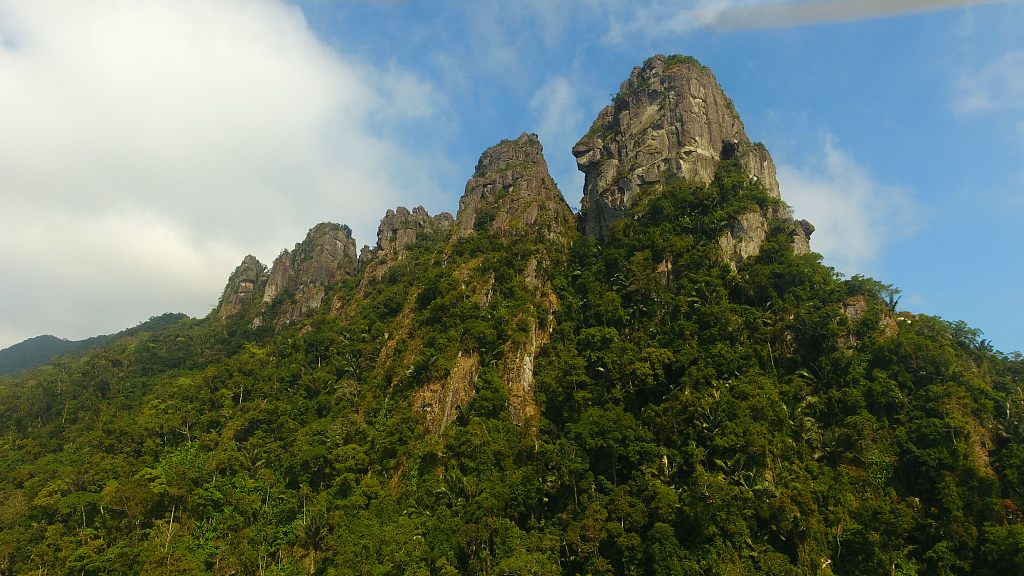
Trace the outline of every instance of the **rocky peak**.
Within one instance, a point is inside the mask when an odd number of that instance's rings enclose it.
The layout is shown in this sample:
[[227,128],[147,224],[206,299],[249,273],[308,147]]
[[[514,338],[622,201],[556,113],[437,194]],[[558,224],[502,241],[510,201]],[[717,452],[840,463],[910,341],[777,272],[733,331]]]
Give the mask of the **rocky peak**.
[[356,274],[358,268],[356,243],[348,226],[331,223],[321,223],[309,230],[305,239],[290,252],[286,250],[275,260],[264,296],[264,301],[268,303],[286,291],[293,295],[276,320],[277,324],[285,324],[300,318],[305,314],[320,307],[326,294],[326,287]]
[[248,254],[230,276],[218,305],[218,315],[223,319],[235,314],[254,299],[254,295],[262,289],[267,279],[267,269],[257,258]]
[[505,140],[484,151],[478,162],[473,176],[467,183],[455,223],[457,237],[463,237],[477,231],[489,231],[506,238],[520,237],[539,232],[547,237],[563,236],[573,223],[573,215],[549,173],[537,135],[524,133],[514,140]]
[[444,212],[432,217],[421,205],[411,211],[404,207],[399,207],[393,210],[389,209],[380,222],[377,234],[377,243],[375,248],[364,247],[359,257],[359,262],[363,267],[361,287],[366,288],[381,277],[396,262],[402,259],[406,253],[407,248],[426,235],[436,234],[445,235],[452,227],[454,219],[450,213]]
[[[275,260],[269,271],[254,256],[247,256],[230,278],[218,308],[219,316],[226,318],[239,312],[247,302],[257,301],[267,306],[287,293],[289,297],[282,307],[280,316],[271,320],[279,324],[293,321],[307,312],[320,306],[326,293],[326,287],[341,280],[355,275],[357,271],[356,245],[349,227],[331,223],[321,223],[309,230],[305,239],[291,250],[283,250]],[[254,320],[254,325],[262,324],[264,318],[258,313]]]
[[773,160],[762,145],[750,143],[736,110],[709,69],[690,57],[656,55],[632,70],[630,77],[622,83],[613,103],[602,110],[588,132],[573,148],[579,168],[586,175],[582,205],[585,232],[590,236],[605,237],[610,224],[622,216],[633,203],[641,186],[661,183],[672,175],[710,183],[720,160],[734,158],[741,162],[752,176],[762,182],[767,192],[774,197],[780,196]]
[[432,218],[422,206],[418,206],[411,211],[404,207],[399,207],[393,211],[389,209],[379,225],[377,235],[377,252],[386,255],[394,255],[415,242],[419,236],[428,231],[443,231],[449,229],[454,220],[451,214],[443,212]]
[[313,227],[302,242],[296,246],[293,252],[294,281],[298,285],[326,285],[348,276],[354,275],[356,271],[357,252],[351,229],[347,226],[324,222]]
[[[585,234],[604,239],[611,224],[622,217],[635,202],[642,186],[659,186],[672,176],[708,183],[712,180],[721,160],[735,160],[741,164],[752,179],[760,183],[768,195],[777,199],[781,198],[774,162],[764,145],[750,141],[732,101],[727,97],[711,71],[691,57],[656,55],[632,71],[611,104],[601,111],[588,132],[572,149],[579,168],[585,175],[581,213]],[[794,222],[787,208],[781,205],[765,210],[755,209],[740,216],[719,240],[724,259],[733,266],[758,252],[774,221],[783,220],[792,232],[792,245],[798,253],[809,251],[809,236],[814,227],[805,221]]]

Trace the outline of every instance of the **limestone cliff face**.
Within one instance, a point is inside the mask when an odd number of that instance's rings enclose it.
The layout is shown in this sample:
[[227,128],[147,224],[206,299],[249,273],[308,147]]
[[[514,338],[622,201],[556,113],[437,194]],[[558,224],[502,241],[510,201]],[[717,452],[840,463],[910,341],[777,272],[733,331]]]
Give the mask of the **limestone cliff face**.
[[542,147],[536,135],[524,133],[514,140],[505,140],[483,152],[461,199],[455,225],[455,238],[465,237],[476,231],[487,231],[507,239],[540,233],[545,237],[564,237],[573,224],[573,214],[549,174]]
[[217,313],[223,319],[232,316],[254,301],[264,286],[267,280],[267,269],[258,259],[251,255],[247,255],[231,275],[218,304]]
[[[710,183],[721,160],[736,159],[772,198],[781,198],[774,162],[763,145],[751,142],[731,101],[724,93],[711,71],[692,58],[657,55],[633,70],[612,103],[601,111],[588,132],[573,148],[579,169],[586,175],[581,209],[584,232],[592,237],[605,238],[611,224],[622,217],[635,202],[641,186],[659,186],[672,176]],[[735,226],[720,239],[724,259],[733,263],[756,254],[774,219],[792,220],[788,210],[781,208],[770,213],[754,211],[739,218]],[[794,247],[801,251],[808,248],[806,226],[793,226]]]

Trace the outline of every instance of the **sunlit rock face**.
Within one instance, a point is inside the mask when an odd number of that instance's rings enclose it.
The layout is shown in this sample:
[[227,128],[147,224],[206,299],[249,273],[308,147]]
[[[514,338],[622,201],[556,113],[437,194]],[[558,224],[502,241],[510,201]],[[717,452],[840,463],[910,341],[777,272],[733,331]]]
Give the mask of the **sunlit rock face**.
[[[706,183],[712,181],[720,161],[734,159],[744,167],[752,179],[760,183],[770,197],[781,198],[774,162],[764,146],[750,141],[735,108],[709,69],[690,57],[657,55],[633,70],[610,105],[601,111],[588,132],[573,148],[579,169],[586,175],[581,210],[583,232],[594,237],[605,239],[611,224],[622,217],[635,202],[642,187],[658,187],[671,178],[678,177]],[[724,257],[731,262],[756,254],[773,218],[792,219],[787,209],[781,208],[772,212],[745,215],[721,242]],[[810,227],[794,226],[794,247],[803,251],[809,249],[806,231]]]
[[537,134],[524,134],[513,140],[504,140],[484,151],[479,160],[472,178],[468,181],[460,203],[455,225],[455,237],[464,237],[476,231],[491,232],[502,238],[516,238],[539,233],[547,237],[563,237],[574,224],[573,214],[550,175]]

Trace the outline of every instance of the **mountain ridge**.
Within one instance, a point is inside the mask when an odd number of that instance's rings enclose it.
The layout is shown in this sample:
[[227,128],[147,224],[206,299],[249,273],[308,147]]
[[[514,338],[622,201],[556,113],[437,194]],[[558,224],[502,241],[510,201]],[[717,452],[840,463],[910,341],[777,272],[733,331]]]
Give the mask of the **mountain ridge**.
[[[661,84],[627,84],[585,145],[586,214],[573,215],[548,173],[537,136],[527,133],[484,150],[466,186],[457,216],[399,208],[384,214],[375,248],[357,252],[348,228],[321,223],[268,268],[250,255],[243,259],[211,315],[116,339],[107,345],[0,382],[0,574],[334,574],[509,575],[953,574],[1006,575],[1024,571],[1024,360],[993,351],[969,325],[896,310],[899,289],[862,276],[841,277],[806,248],[810,225],[792,219],[768,176],[769,157],[740,137],[738,118],[707,69],[685,56],[656,56],[633,72],[638,82],[653,73]],[[685,134],[704,109],[733,130],[701,129],[708,147],[688,151],[657,134]]]
[[118,337],[144,330],[157,330],[186,318],[187,315],[179,313],[167,313],[152,317],[136,326],[111,334],[99,335],[79,340],[71,340],[47,334],[29,338],[0,350],[0,376],[11,375],[46,364],[63,355],[81,353],[103,345]]

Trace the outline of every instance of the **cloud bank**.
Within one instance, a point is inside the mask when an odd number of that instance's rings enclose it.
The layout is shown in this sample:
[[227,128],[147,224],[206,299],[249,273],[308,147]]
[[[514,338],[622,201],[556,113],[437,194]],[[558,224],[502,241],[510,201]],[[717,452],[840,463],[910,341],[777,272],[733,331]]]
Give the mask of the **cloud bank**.
[[422,122],[436,112],[440,98],[427,82],[397,67],[375,68],[323,44],[313,35],[299,9],[276,0],[89,0],[0,0],[0,243],[0,348],[44,331],[75,339],[126,327],[165,310],[204,315],[214,305],[228,273],[247,251],[267,260],[296,241],[314,224],[326,218],[351,225],[360,241],[372,242],[377,222],[386,209],[412,197],[428,202],[437,197],[432,182],[423,179],[431,160],[429,148],[409,149],[395,136],[405,123]]

